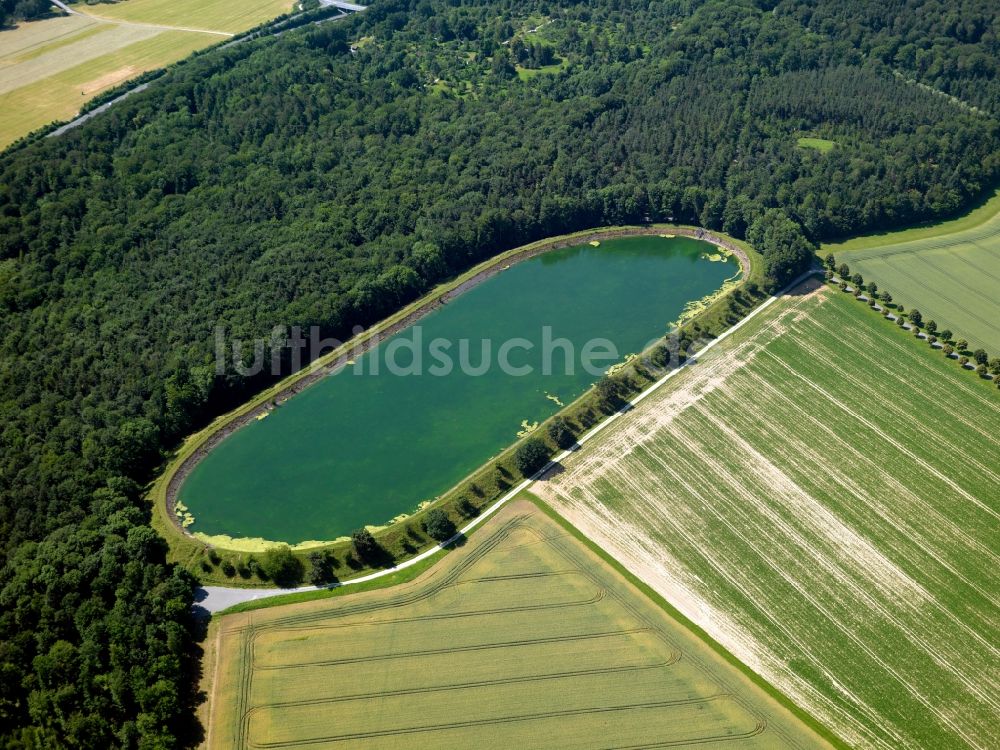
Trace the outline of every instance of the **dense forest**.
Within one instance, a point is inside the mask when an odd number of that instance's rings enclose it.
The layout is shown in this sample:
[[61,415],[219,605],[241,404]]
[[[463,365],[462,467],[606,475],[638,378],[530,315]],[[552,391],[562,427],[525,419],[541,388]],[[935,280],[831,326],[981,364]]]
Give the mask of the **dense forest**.
[[833,2],[826,0],[781,0],[774,4],[776,13],[793,17],[812,32],[849,40],[868,58],[878,61],[897,74],[954,97],[961,103],[986,110],[995,115],[1000,114],[1000,32],[995,4],[976,0],[909,0],[881,3],[852,0]]
[[[996,4],[963,0],[959,22],[918,14],[927,3],[713,0],[707,2],[375,0],[365,14],[197,55],[103,115],[57,139],[30,138],[0,156],[0,409],[0,731],[5,747],[166,748],[189,744],[195,626],[190,620],[191,578],[166,563],[164,544],[149,527],[141,489],[179,438],[265,384],[214,375],[213,328],[222,323],[238,338],[266,337],[275,325],[319,325],[331,336],[374,322],[441,280],[498,251],[553,234],[606,224],[670,220],[695,223],[751,239],[763,253],[772,289],[807,265],[814,241],[952,214],[981,195],[1000,173],[1000,126],[995,118]],[[834,142],[825,153],[798,144],[805,135]]]

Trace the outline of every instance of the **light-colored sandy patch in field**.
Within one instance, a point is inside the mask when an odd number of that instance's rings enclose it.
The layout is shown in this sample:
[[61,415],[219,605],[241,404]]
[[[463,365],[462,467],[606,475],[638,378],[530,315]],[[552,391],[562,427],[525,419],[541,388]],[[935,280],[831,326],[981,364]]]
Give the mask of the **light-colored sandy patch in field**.
[[81,87],[81,93],[85,95],[91,95],[103,90],[123,81],[136,74],[139,71],[133,66],[129,65],[107,73],[93,80],[88,82]]
[[[643,405],[626,420],[602,436],[602,451],[588,451],[575,460],[573,465],[574,485],[585,484],[594,475],[603,475],[606,455],[626,456],[637,447],[655,439],[660,432],[667,429],[688,409],[719,388],[724,386],[733,374],[747,366],[770,341],[787,332],[790,319],[800,313],[800,306],[806,308],[818,304],[827,290],[821,286],[808,293],[795,299],[793,306],[782,315],[773,318],[750,335],[744,335],[737,341],[730,339],[692,366],[678,378],[672,388],[668,387],[657,393],[649,400],[656,403],[655,407]],[[547,496],[544,484],[540,484],[537,491],[543,497]]]

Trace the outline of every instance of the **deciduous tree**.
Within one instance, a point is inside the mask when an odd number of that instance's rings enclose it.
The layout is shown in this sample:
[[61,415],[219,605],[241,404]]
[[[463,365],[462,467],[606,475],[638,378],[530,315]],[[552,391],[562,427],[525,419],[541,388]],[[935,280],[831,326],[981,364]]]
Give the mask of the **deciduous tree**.
[[454,523],[443,510],[436,508],[428,512],[424,522],[425,529],[431,537],[440,542],[444,541],[452,537],[458,531]]
[[543,442],[537,438],[531,437],[524,441],[517,449],[515,453],[515,465],[518,471],[525,477],[530,477],[545,465],[549,459],[549,451]]

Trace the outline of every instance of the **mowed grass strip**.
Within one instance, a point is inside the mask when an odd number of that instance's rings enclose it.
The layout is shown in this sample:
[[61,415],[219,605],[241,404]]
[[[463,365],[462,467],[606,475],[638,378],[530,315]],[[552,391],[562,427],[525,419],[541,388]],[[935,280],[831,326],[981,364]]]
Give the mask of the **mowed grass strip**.
[[16,27],[3,30],[0,34],[0,70],[29,59],[78,40],[87,34],[99,31],[103,25],[98,21],[78,15],[73,15],[36,21],[19,23]]
[[855,747],[991,748],[1000,744],[1000,607],[994,572],[999,562],[1000,400],[992,383],[958,370],[940,354],[889,323],[850,296],[823,287],[817,292],[782,299],[569,460],[565,472],[535,486],[535,492],[748,665]]
[[209,733],[209,748],[280,747],[413,747],[552,748],[728,746],[755,748],[828,746],[804,725],[532,504],[517,500],[499,511],[479,533],[417,580],[397,587],[329,600],[226,616],[217,622],[218,662],[207,669],[215,678]]
[[78,67],[94,59],[155,37],[161,32],[154,28],[116,25],[91,22],[92,24],[83,27],[80,32],[46,48],[36,50],[37,54],[26,55],[16,62],[0,67],[0,95],[24,86],[25,82],[41,80]]
[[[75,116],[84,103],[97,94],[143,72],[162,67],[185,57],[192,52],[205,46],[213,38],[202,34],[169,31],[153,32],[143,27],[131,27],[138,40],[84,61],[77,65],[0,95],[0,147],[6,146],[18,138],[55,120],[68,120]],[[100,41],[103,35],[99,34],[88,38],[85,42]]]
[[952,329],[957,338],[966,338],[974,347],[984,347],[992,354],[1000,353],[1000,215],[1000,192],[968,217],[930,227],[823,246],[822,255],[832,251],[839,261],[848,263],[853,273],[860,272],[867,281],[874,281],[892,293],[895,301],[920,310],[925,320],[934,319],[940,327]]
[[294,0],[246,0],[240,3],[229,0],[130,0],[121,3],[87,6],[82,11],[92,16],[130,22],[203,29],[231,33],[244,31],[290,11],[295,7]]

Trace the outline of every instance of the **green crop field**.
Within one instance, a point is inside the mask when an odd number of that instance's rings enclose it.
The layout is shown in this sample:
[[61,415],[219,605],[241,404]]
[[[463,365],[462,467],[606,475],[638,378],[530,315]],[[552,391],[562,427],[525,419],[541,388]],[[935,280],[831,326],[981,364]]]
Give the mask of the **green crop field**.
[[169,65],[196,51],[290,10],[293,0],[251,0],[241,4],[225,0],[166,2],[159,0],[129,0],[114,4],[95,6],[76,5],[77,15],[23,23],[13,29],[0,31],[0,148],[53,121],[70,119],[94,96],[144,72]]
[[873,748],[994,748],[1000,746],[1000,609],[995,577],[1000,561],[1000,397],[994,383],[963,370],[845,293],[822,286],[777,301],[599,435],[550,479],[535,485],[534,492],[754,670],[853,746]]
[[521,500],[503,508],[479,533],[417,580],[390,589],[222,617],[210,650],[215,652],[208,748],[282,747],[351,748],[470,747],[483,748],[684,747],[799,748],[828,747],[825,742],[705,643],[652,602],[534,505]]
[[940,327],[951,329],[957,337],[968,339],[973,348],[983,347],[992,354],[1000,354],[1000,192],[970,217],[929,227],[823,246],[822,253],[833,252],[839,262],[847,262],[852,270],[875,282],[892,293],[896,301],[920,310],[925,320],[934,319]]

